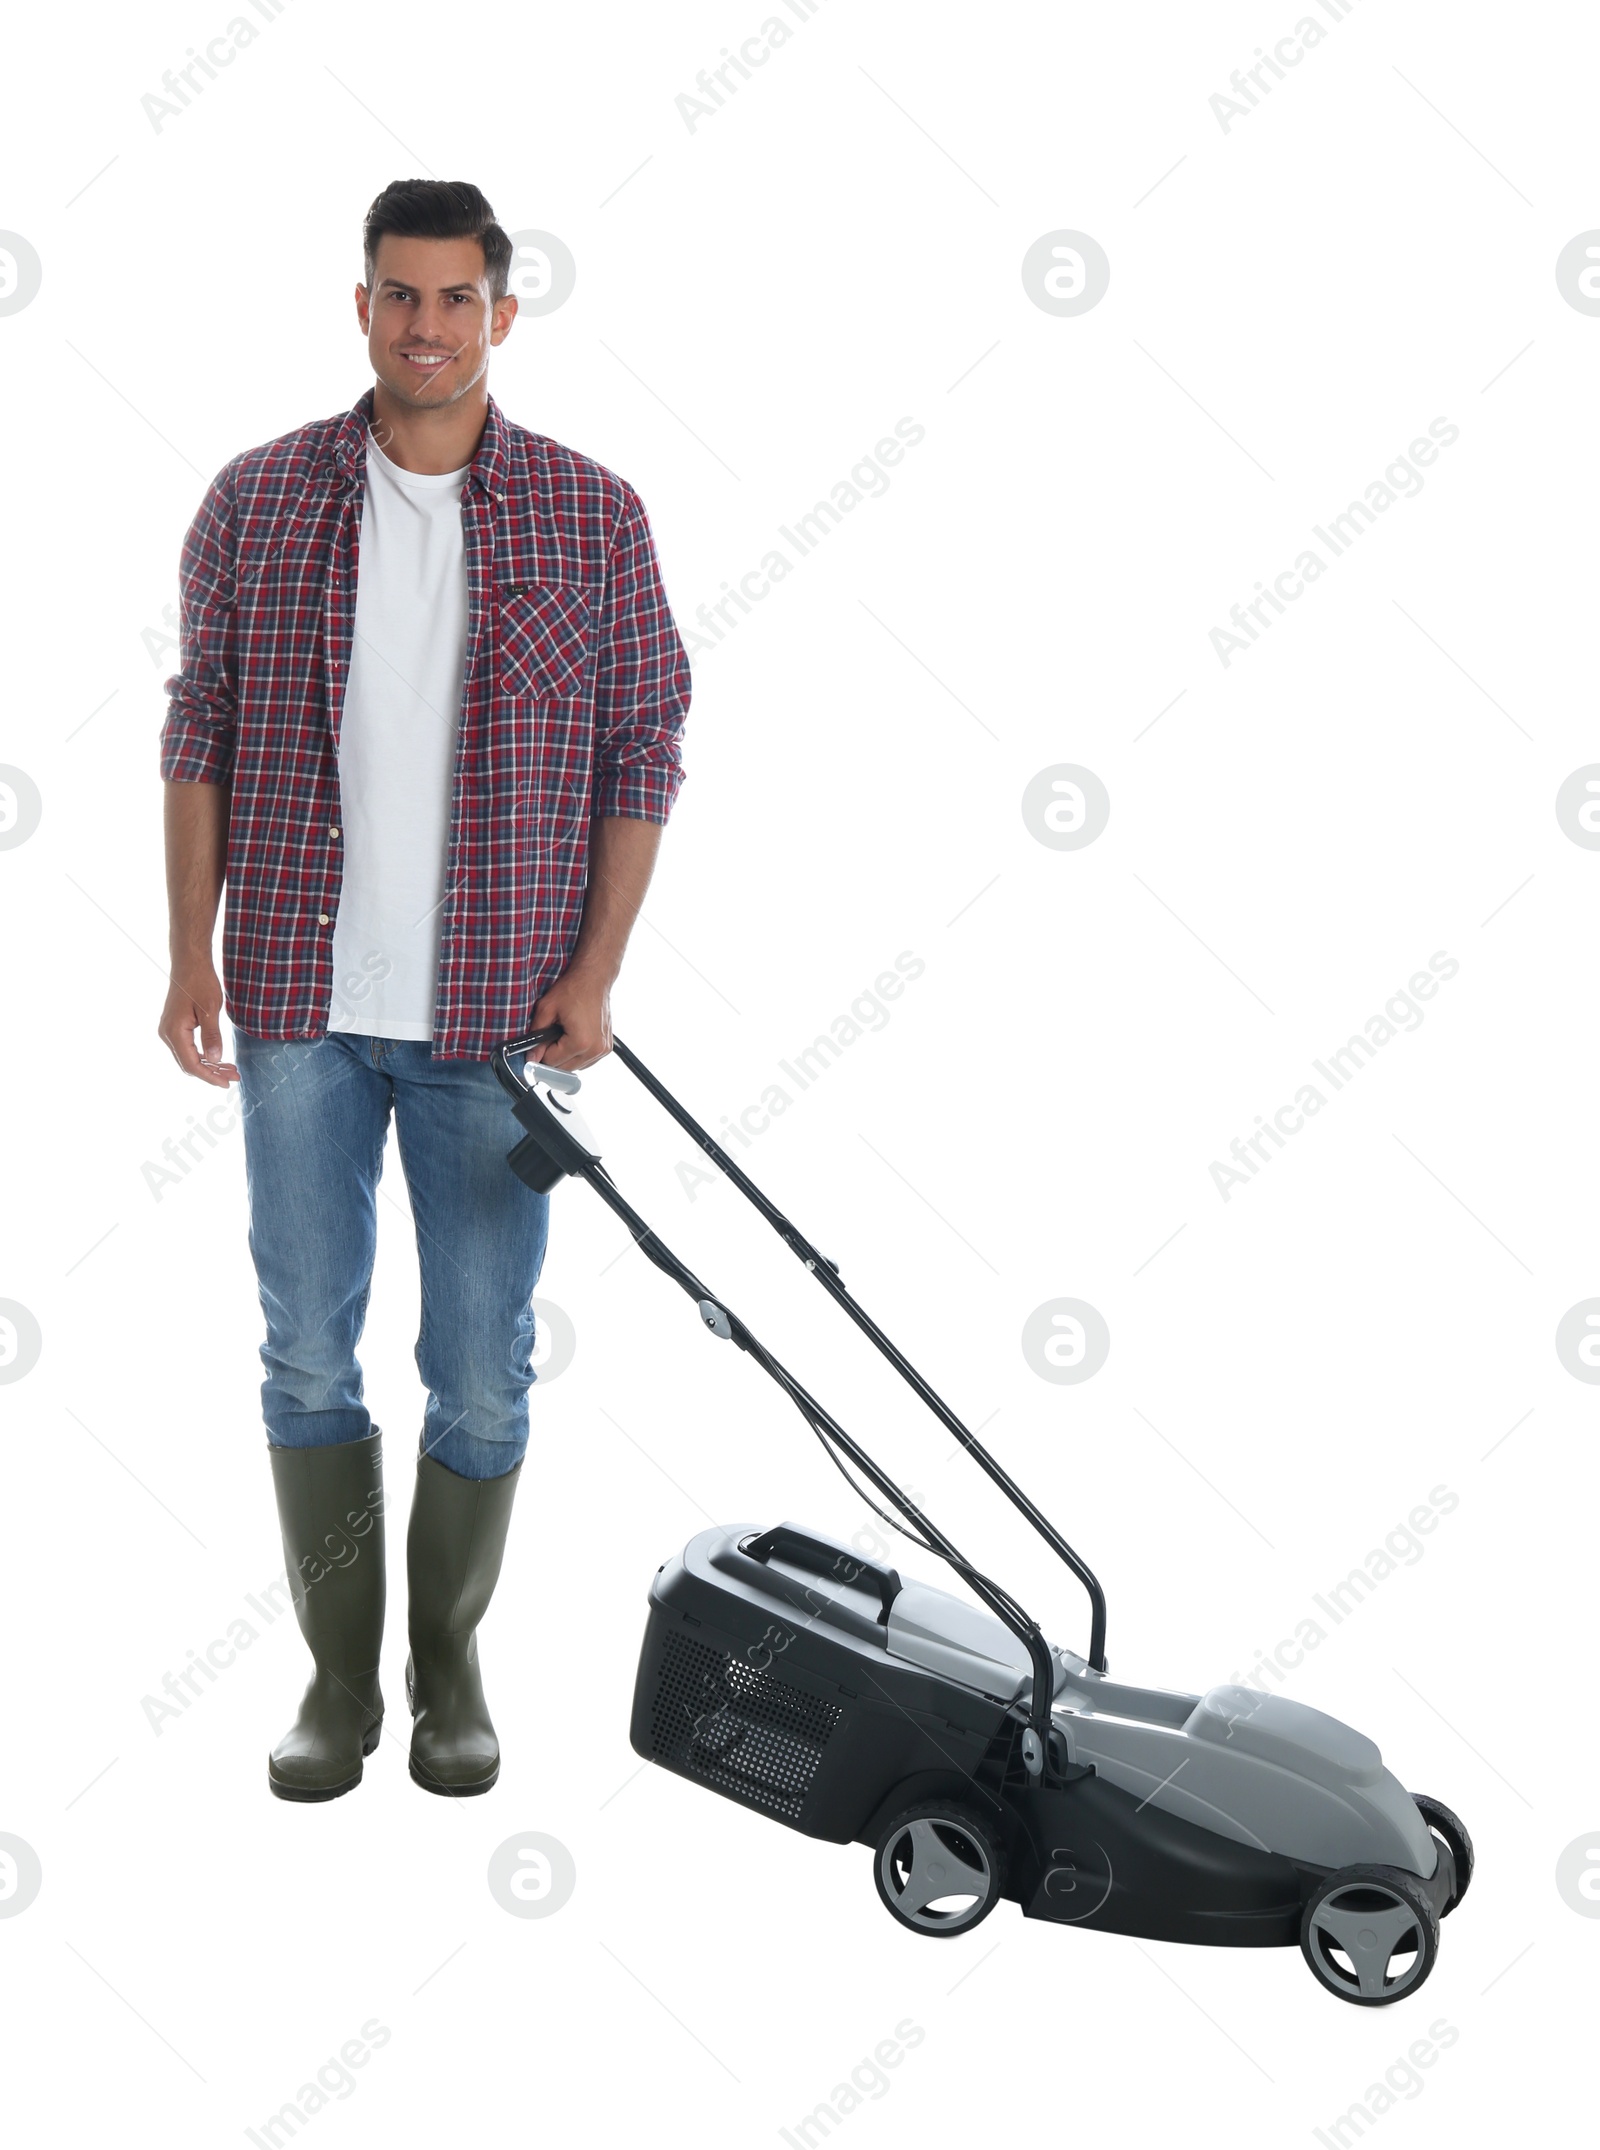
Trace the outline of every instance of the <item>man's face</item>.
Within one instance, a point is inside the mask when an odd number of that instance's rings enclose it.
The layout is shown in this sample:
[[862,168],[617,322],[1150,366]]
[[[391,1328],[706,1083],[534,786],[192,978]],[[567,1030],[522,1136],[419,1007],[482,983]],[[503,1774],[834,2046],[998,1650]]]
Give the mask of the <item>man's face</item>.
[[445,408],[468,395],[487,370],[490,349],[504,341],[518,309],[515,296],[491,300],[482,247],[476,240],[418,238],[386,234],[378,241],[371,288],[356,286],[357,313],[376,378],[398,402],[418,411]]

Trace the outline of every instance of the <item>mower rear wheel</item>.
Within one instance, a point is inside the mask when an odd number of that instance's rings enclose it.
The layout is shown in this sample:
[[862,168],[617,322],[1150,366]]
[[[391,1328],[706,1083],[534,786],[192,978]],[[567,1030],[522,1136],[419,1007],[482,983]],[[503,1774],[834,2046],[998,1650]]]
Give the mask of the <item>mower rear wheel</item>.
[[1412,1794],[1413,1801],[1432,1833],[1443,1841],[1451,1852],[1455,1867],[1455,1889],[1441,1916],[1448,1916],[1464,1899],[1474,1871],[1474,1852],[1471,1838],[1464,1825],[1451,1809],[1428,1795]]
[[1001,1898],[1005,1872],[1003,1844],[996,1831],[968,1808],[943,1801],[929,1801],[908,1809],[887,1826],[874,1851],[874,1874],[879,1895],[892,1916],[917,1933],[945,1938],[973,1930]]

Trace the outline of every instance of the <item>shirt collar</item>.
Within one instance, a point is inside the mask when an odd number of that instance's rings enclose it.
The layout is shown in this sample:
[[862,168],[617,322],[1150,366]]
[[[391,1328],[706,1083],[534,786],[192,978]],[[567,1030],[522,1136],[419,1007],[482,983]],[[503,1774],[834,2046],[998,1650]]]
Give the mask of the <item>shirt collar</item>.
[[[485,428],[465,483],[492,498],[499,498],[504,489],[508,460],[508,437],[506,424],[492,396],[488,397]],[[375,402],[375,389],[369,388],[340,422],[332,441],[332,457],[340,475],[346,483],[354,483],[364,465],[367,437]]]

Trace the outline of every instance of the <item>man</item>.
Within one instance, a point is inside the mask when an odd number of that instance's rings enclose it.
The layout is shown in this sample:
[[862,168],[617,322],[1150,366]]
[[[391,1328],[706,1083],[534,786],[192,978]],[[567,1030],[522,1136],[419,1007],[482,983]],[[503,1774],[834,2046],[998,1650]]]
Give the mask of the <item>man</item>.
[[[263,1408],[286,1565],[314,1672],[295,1722],[269,1758],[270,1790],[288,1800],[329,1800],[356,1786],[383,1724],[379,1664],[385,1593],[380,1432],[367,1415],[357,1354],[373,1268],[377,1183],[392,1112],[416,1228],[423,1297],[416,1361],[428,1392],[407,1543],[413,1780],[448,1797],[488,1791],[501,1759],[481,1683],[475,1634],[496,1584],[527,1439],[535,1290],[546,1244],[547,1198],[524,1187],[505,1163],[517,1131],[488,1061],[496,1045],[560,1026],[530,1057],[582,1069],[610,1051],[609,997],[677,789],[690,670],[665,600],[644,505],[625,482],[586,457],[507,421],[486,391],[490,353],[512,330],[511,243],[475,186],[410,180],[389,185],[368,211],[356,312],[376,380],[354,409],[237,456],[210,486],[183,546],[181,655],[161,740],[172,970],[159,1033],[187,1075],[241,1090],[252,1251],[265,1319]],[[236,1059],[224,1061],[211,942],[225,881],[223,975]]]

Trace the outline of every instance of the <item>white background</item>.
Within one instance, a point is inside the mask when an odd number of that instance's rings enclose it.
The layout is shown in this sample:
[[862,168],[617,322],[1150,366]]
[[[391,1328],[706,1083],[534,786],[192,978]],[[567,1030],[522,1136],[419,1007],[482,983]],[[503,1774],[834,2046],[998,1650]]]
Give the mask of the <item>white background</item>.
[[[399,12],[297,1],[159,131],[139,100],[227,23],[231,0],[185,0],[19,32],[3,211],[44,262],[40,296],[3,319],[11,681],[0,758],[39,787],[41,826],[1,859],[11,1040],[3,1296],[41,1325],[42,1355],[3,1395],[6,1672],[0,1826],[38,1851],[43,1891],[0,1935],[9,2101],[74,2112],[77,2139],[225,2144],[271,2117],[373,2018],[390,2039],[302,2131],[316,2144],[577,2132],[719,2146],[780,2141],[909,2018],[925,2035],[836,2125],[847,2144],[969,2139],[992,2127],[1274,2146],[1328,2128],[1441,2022],[1457,2035],[1370,2122],[1383,2142],[1486,2140],[1577,2080],[1599,1928],[1561,1900],[1557,1856],[1600,1827],[1590,1669],[1594,1392],[1557,1360],[1557,1320],[1600,1288],[1592,1146],[1597,856],[1562,833],[1554,795],[1597,748],[1591,604],[1599,326],[1557,291],[1558,251],[1595,224],[1591,17],[1365,1],[1225,133],[1207,101],[1295,24],[1298,3],[989,12],[830,0],[719,110],[689,130],[673,100],[762,22],[765,3]],[[616,1003],[619,1031],[716,1128],[906,950],[925,973],[750,1150],[750,1166],[1092,1561],[1108,1588],[1113,1671],[1190,1691],[1248,1671],[1438,1486],[1459,1504],[1291,1677],[1286,1690],[1366,1729],[1402,1779],[1463,1813],[1482,1864],[1426,1991],[1389,2011],[1341,2007],[1289,1951],[1201,1951],[1025,1924],[1013,1905],[945,1947],[902,1933],[875,1900],[867,1851],[816,1844],[638,1762],[626,1726],[649,1575],[709,1518],[859,1529],[865,1516],[784,1401],[700,1325],[584,1189],[558,1193],[543,1291],[576,1325],[576,1359],[545,1388],[483,1659],[507,1761],[490,1798],[430,1800],[405,1775],[400,1587],[391,1596],[388,1736],[355,1795],[318,1808],[271,1801],[263,1770],[307,1669],[285,1617],[157,1736],[140,1706],[278,1573],[237,1127],[158,1200],[143,1169],[210,1104],[156,1042],[166,949],[157,746],[179,543],[206,480],[241,448],[349,406],[369,382],[352,303],[365,205],[394,176],[474,179],[508,228],[560,234],[579,264],[571,301],[517,325],[490,373],[507,415],[600,459],[642,492],[684,627],[906,416],[926,439],[696,670],[684,790]],[[623,1189],[1059,1640],[1082,1646],[1082,1597],[728,1189],[683,1189],[687,1145],[612,1063],[584,1101]],[[422,1400],[411,1357],[418,1289],[403,1182],[392,1153],[364,1368],[388,1449],[396,1552]],[[1441,949],[1460,972],[1328,1107],[1225,1202],[1209,1170]],[[1440,417],[1460,438],[1257,643],[1224,668],[1208,637]],[[571,1848],[578,1887],[556,1917],[510,1918],[485,1883],[494,1847],[529,1829]],[[1112,800],[1105,834],[1077,852],[1041,845],[1020,810],[1028,781],[1062,762],[1090,767]],[[1109,295],[1080,318],[1052,317],[1022,287],[1025,249],[1064,226],[1106,248]],[[1111,1355],[1081,1386],[1040,1380],[1020,1348],[1027,1316],[1066,1295],[1104,1315]]]

